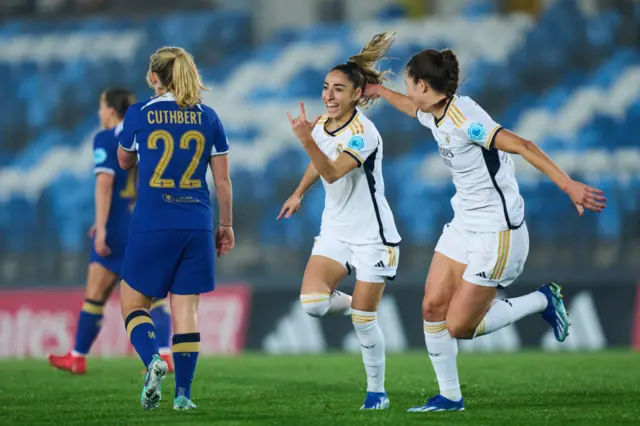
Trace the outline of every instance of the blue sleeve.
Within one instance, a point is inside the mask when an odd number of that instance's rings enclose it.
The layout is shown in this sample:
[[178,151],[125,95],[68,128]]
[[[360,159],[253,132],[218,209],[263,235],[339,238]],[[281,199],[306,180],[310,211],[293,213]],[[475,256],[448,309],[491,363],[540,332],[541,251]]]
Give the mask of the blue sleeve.
[[94,138],[93,148],[94,170],[95,174],[104,173],[114,175],[117,168],[119,167],[117,157],[117,153],[115,149],[115,142],[112,135],[103,131],[96,134]]
[[136,137],[136,133],[140,127],[140,121],[141,113],[140,108],[137,104],[128,109],[125,115],[123,123],[123,128],[119,135],[119,144],[122,149],[129,152],[137,152]]
[[211,154],[211,156],[226,154],[229,152],[229,146],[225,131],[223,126],[220,120],[218,118],[217,122],[217,126],[215,128],[214,139]]
[[229,153],[229,145],[224,128],[220,119],[214,111],[214,110],[208,107],[205,107],[205,111],[209,117],[209,120],[213,128],[213,142],[212,149],[210,155],[213,156],[225,154]]

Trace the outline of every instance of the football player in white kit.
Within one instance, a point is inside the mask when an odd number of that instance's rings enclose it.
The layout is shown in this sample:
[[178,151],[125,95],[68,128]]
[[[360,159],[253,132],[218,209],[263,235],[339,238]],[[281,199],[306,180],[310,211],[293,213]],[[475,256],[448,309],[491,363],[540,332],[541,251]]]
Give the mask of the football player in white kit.
[[[288,218],[299,209],[303,194],[320,177],[326,193],[320,233],[316,239],[303,278],[300,300],[305,312],[312,316],[350,315],[360,343],[367,377],[367,395],[361,409],[374,410],[389,408],[389,400],[384,388],[385,370],[385,342],[377,320],[377,309],[387,280],[395,277],[398,263],[400,237],[397,231],[392,213],[385,197],[382,170],[383,144],[379,133],[375,126],[357,107],[371,102],[361,97],[367,83],[382,83],[385,75],[375,70],[375,63],[383,58],[393,42],[394,33],[384,33],[375,36],[359,54],[350,58],[347,63],[335,67],[326,75],[322,95],[328,113],[309,122],[301,102],[299,118],[288,116],[292,129],[309,155],[311,161],[300,184],[292,196],[286,201],[278,218]],[[353,296],[336,291],[336,286],[355,269],[356,283]]]
[[426,281],[422,309],[426,345],[439,383],[440,394],[428,399],[424,405],[410,408],[410,412],[464,410],[464,402],[460,389],[456,361],[458,350],[457,339],[470,339],[496,331],[530,314],[541,313],[544,320],[550,324],[558,341],[564,341],[568,334],[569,322],[559,285],[547,283],[531,294],[506,300],[496,299],[497,290],[508,286],[522,273],[529,249],[529,239],[525,222],[524,205],[515,176],[514,164],[509,154],[518,154],[551,179],[567,194],[581,215],[585,208],[597,212],[605,208],[605,200],[601,191],[573,180],[533,143],[503,128],[470,98],[456,95],[459,78],[459,64],[452,50],[424,50],[411,58],[406,67],[407,96],[378,85],[368,85],[364,93],[368,99],[383,98],[396,108],[419,121],[431,130],[438,144],[440,155],[451,171],[456,192],[451,202],[454,212],[453,220],[446,225],[437,244]]

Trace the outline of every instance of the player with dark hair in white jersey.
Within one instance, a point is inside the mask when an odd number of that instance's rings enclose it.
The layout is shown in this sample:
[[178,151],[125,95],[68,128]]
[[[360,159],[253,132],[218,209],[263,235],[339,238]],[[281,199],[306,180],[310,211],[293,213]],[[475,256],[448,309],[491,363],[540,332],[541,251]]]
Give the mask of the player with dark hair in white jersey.
[[451,171],[456,192],[451,202],[455,216],[445,227],[435,249],[425,286],[425,293],[422,305],[425,340],[441,392],[421,406],[410,408],[410,412],[464,410],[464,401],[461,394],[456,362],[458,348],[456,339],[470,339],[496,331],[528,315],[540,312],[553,329],[556,339],[561,342],[566,339],[570,324],[564,305],[560,287],[554,283],[545,284],[536,291],[525,296],[503,300],[496,299],[498,289],[509,286],[522,273],[529,249],[529,240],[525,219],[524,201],[520,195],[513,162],[509,154],[518,154],[551,179],[567,194],[581,215],[585,208],[599,213],[606,206],[602,191],[573,180],[536,145],[503,128],[469,97],[456,95],[459,79],[459,61],[451,50],[424,50],[411,58],[406,67],[407,96],[378,85],[368,85],[364,93],[367,99],[383,98],[396,108],[419,121],[431,130],[438,144],[441,157]]
[[[384,33],[375,36],[359,54],[350,58],[347,63],[335,66],[326,76],[322,92],[327,114],[308,122],[302,103],[299,117],[289,118],[292,129],[309,155],[311,162],[296,191],[285,203],[279,217],[288,218],[300,208],[303,194],[320,177],[326,193],[320,233],[316,239],[303,278],[300,300],[305,312],[314,317],[337,315],[350,315],[361,346],[367,378],[367,396],[361,409],[370,410],[389,408],[389,400],[385,391],[385,344],[377,319],[378,306],[387,281],[395,277],[398,263],[400,237],[396,229],[393,215],[385,197],[382,171],[383,141],[376,127],[357,107],[370,103],[361,96],[367,83],[381,83],[385,75],[374,68],[377,61],[383,58],[393,42],[394,33]],[[335,290],[340,281],[355,268],[356,284],[353,296]]]

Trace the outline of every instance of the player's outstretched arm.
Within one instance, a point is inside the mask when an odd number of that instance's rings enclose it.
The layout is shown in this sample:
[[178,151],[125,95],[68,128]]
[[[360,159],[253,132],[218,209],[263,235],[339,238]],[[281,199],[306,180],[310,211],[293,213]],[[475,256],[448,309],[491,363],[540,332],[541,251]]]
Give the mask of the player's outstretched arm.
[[288,219],[300,209],[303,197],[306,192],[319,178],[319,174],[311,162],[310,162],[298,186],[294,192],[284,204],[276,220],[280,220],[282,218]]
[[411,117],[416,118],[418,107],[409,97],[379,84],[367,84],[364,93],[362,97],[376,99],[381,97],[391,104],[395,108]]
[[499,150],[520,155],[528,162],[550,178],[553,182],[567,194],[575,205],[580,216],[584,213],[584,208],[597,212],[601,212],[606,206],[606,198],[602,195],[603,191],[573,180],[548,156],[534,143],[523,138],[510,131],[504,129],[496,134],[493,146]]

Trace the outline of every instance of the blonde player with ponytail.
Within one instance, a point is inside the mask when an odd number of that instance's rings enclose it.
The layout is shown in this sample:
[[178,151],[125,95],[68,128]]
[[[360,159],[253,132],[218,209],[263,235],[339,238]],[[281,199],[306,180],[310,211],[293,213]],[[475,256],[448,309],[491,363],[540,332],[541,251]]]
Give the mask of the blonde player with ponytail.
[[[201,103],[201,93],[204,88],[192,57],[180,47],[164,47],[151,55],[147,81],[155,92],[156,98],[132,106],[125,115],[118,154],[120,166],[124,169],[131,169],[139,159],[139,188],[136,208],[133,214],[129,240],[122,268],[121,296],[123,317],[131,342],[148,370],[141,396],[142,406],[146,409],[157,408],[161,395],[161,384],[167,372],[167,363],[159,356],[154,324],[148,312],[152,298],[164,298],[170,293],[171,310],[173,315],[173,351],[176,385],[173,408],[179,410],[188,410],[196,408],[191,398],[191,387],[200,345],[197,318],[199,295],[214,290],[214,257],[226,254],[235,245],[232,227],[232,194],[228,158],[229,147],[222,123],[213,109]],[[206,177],[207,167],[212,168],[219,208],[218,222],[215,226]]]
[[[316,239],[303,278],[300,300],[303,308],[309,315],[316,317],[336,315],[350,315],[361,346],[367,378],[367,396],[361,409],[373,410],[389,408],[389,400],[384,388],[385,370],[385,343],[377,318],[377,309],[387,281],[395,277],[398,263],[400,238],[395,225],[393,215],[385,197],[382,171],[383,143],[377,128],[358,108],[372,102],[361,97],[367,84],[381,84],[385,75],[375,69],[376,62],[384,57],[393,42],[394,33],[384,33],[375,36],[359,54],[350,58],[347,63],[336,66],[327,74],[322,92],[327,114],[312,121],[307,120],[304,105],[300,104],[300,116],[294,119],[289,116],[291,127],[310,157],[311,162],[296,191],[285,203],[278,218],[289,218],[300,208],[303,195],[316,180],[321,179],[326,193],[320,233]],[[356,283],[353,296],[337,291],[339,282],[355,269]]]

